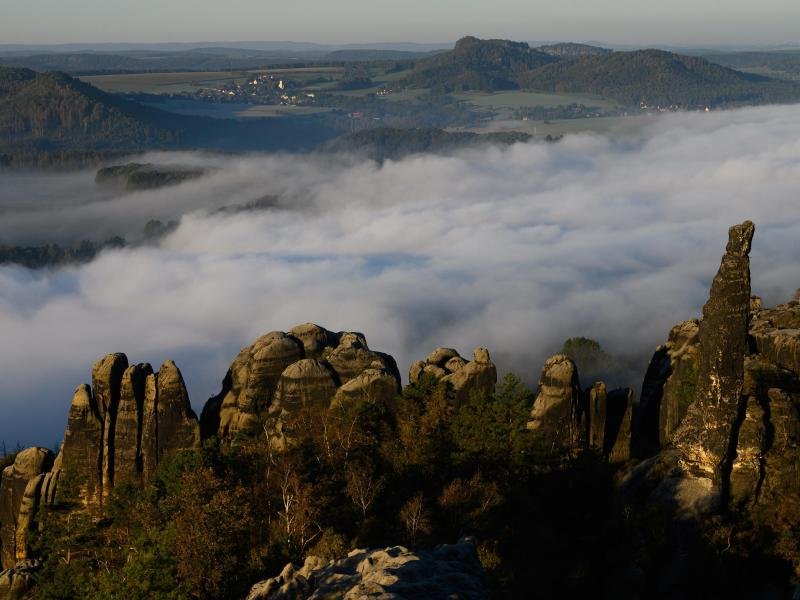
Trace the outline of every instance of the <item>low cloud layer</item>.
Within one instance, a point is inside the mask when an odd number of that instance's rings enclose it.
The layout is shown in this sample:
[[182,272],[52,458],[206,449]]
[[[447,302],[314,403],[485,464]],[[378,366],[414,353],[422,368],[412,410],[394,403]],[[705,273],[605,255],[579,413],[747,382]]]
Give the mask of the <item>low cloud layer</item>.
[[[754,290],[769,304],[787,300],[800,284],[800,113],[795,106],[665,116],[636,137],[571,136],[557,144],[526,144],[464,153],[454,157],[420,156],[384,164],[306,157],[223,158],[201,155],[149,155],[142,160],[214,166],[210,175],[174,188],[127,194],[97,191],[90,173],[42,177],[0,175],[0,242],[19,242],[58,236],[65,240],[135,232],[149,219],[182,217],[180,227],[157,247],[109,251],[88,265],[49,272],[0,267],[0,440],[51,445],[61,438],[72,389],[88,379],[92,361],[107,352],[124,350],[132,361],[160,362],[173,357],[185,375],[196,411],[214,393],[236,351],[262,333],[311,320],[334,330],[363,330],[372,348],[394,354],[402,370],[437,346],[454,346],[467,355],[475,345],[487,346],[503,371],[516,370],[533,385],[543,360],[572,335],[591,337],[641,370],[628,384],[638,388],[649,356],[674,322],[698,316],[725,245],[727,226],[748,218],[757,224],[752,260]],[[244,203],[269,194],[280,195],[280,205],[267,211],[223,215],[213,213],[218,206]]]

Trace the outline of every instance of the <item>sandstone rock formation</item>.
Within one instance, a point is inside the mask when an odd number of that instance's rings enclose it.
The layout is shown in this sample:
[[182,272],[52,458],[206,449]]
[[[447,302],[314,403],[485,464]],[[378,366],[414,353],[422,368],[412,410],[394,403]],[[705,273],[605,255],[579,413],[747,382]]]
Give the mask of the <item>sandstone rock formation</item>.
[[234,360],[223,381],[221,392],[206,403],[201,416],[202,434],[206,438],[216,434],[220,440],[231,442],[239,436],[257,435],[263,431],[269,417],[275,427],[275,419],[302,406],[328,409],[335,395],[343,388],[340,399],[368,390],[373,395],[379,393],[381,401],[391,402],[399,391],[400,379],[395,361],[391,356],[371,350],[362,334],[354,332],[332,332],[311,322],[293,327],[289,332],[271,332],[259,338],[249,347],[243,349]]
[[424,372],[451,385],[454,393],[454,402],[456,407],[460,406],[467,402],[473,393],[485,396],[489,396],[494,392],[497,381],[497,369],[491,359],[487,349],[479,347],[473,350],[473,360],[469,362],[462,358],[457,351],[451,348],[438,348],[429,354],[425,361],[418,361],[412,364],[409,374],[409,381],[413,383],[417,382]]
[[578,445],[582,432],[586,428],[582,424],[583,419],[581,393],[578,371],[574,362],[567,355],[557,354],[547,359],[542,370],[528,428],[539,432],[548,445],[569,447]]
[[482,600],[489,597],[489,592],[483,581],[482,569],[473,543],[466,539],[456,544],[440,546],[434,550],[413,552],[399,545],[380,550],[354,550],[344,559],[327,563],[315,557],[307,558],[303,567],[297,570],[289,563],[278,576],[256,584],[248,595],[246,600],[320,600],[327,598],[363,599],[368,598],[423,598],[433,600]]
[[40,562],[33,560],[26,560],[18,563],[12,567],[0,571],[0,600],[23,600],[33,588],[34,584],[32,575],[40,568]]
[[47,492],[51,497],[61,470],[70,472],[81,481],[81,495],[87,505],[99,507],[117,483],[140,484],[148,479],[164,457],[182,449],[196,447],[200,441],[197,417],[192,410],[180,371],[172,361],[166,361],[157,374],[148,364],[129,366],[125,354],[111,354],[95,363],[92,374],[93,386],[81,385],[74,392],[58,466],[47,481]]
[[642,458],[651,456],[671,442],[673,433],[684,417],[689,406],[695,399],[699,362],[699,320],[689,320],[677,325],[670,331],[666,344],[658,347],[649,365],[643,382],[632,443],[634,454]]
[[694,402],[687,411],[686,417],[675,433],[675,444],[681,450],[687,469],[712,480],[724,493],[735,453],[744,379],[744,359],[748,346],[747,342],[750,301],[750,279],[749,256],[754,230],[752,222],[747,221],[730,229],[728,244],[718,272],[712,283],[709,299],[703,309],[703,318],[699,327],[700,349],[697,388]]
[[22,451],[16,456],[13,464],[3,470],[0,480],[0,568],[9,568],[28,557],[27,536],[33,525],[39,503],[40,493],[45,475],[52,467],[54,458],[52,452],[46,449],[34,447]]

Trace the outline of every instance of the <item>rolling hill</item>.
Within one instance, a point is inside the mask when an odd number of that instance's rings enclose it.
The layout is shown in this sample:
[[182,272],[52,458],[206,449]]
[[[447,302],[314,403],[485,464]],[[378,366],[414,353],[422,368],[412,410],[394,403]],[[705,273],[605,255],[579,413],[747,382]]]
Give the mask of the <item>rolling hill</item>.
[[48,164],[86,155],[117,153],[156,149],[267,150],[296,150],[309,148],[337,134],[328,123],[322,123],[311,117],[297,117],[289,119],[253,119],[246,123],[230,119],[220,119],[175,114],[137,103],[117,95],[107,93],[61,72],[38,74],[28,69],[0,68],[0,164]]
[[754,104],[789,101],[800,98],[800,86],[787,82],[741,72],[712,63],[702,58],[686,56],[658,50],[643,50],[587,56],[571,61],[562,61],[525,73],[519,80],[521,87],[542,91],[598,94],[628,105],[635,105],[643,102],[650,105],[690,107],[713,106],[748,103]]

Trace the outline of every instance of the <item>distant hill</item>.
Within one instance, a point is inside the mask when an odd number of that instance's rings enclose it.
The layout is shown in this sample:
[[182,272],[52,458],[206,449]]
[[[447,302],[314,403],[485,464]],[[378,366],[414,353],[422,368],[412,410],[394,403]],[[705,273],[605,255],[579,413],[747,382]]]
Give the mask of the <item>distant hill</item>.
[[471,132],[451,132],[435,128],[377,128],[343,135],[321,145],[318,150],[324,153],[356,153],[380,162],[387,159],[395,160],[412,154],[423,153],[446,153],[483,144],[507,145],[519,142],[526,142],[532,138],[529,134],[514,131],[483,134]]
[[589,56],[608,54],[613,51],[606,48],[586,44],[574,43],[557,43],[540,46],[534,49],[549,55],[561,58],[575,58]]
[[325,60],[333,62],[355,62],[378,61],[399,61],[420,59],[430,56],[436,52],[416,52],[396,50],[368,49],[345,49],[331,52],[325,55]]
[[460,39],[453,50],[415,62],[412,74],[399,81],[398,85],[429,88],[448,92],[469,90],[490,91],[516,89],[571,93],[590,93],[606,97],[631,106],[644,102],[649,105],[687,108],[794,101],[800,99],[800,84],[737,71],[695,56],[685,56],[661,50],[648,50],[617,52],[585,44],[564,43],[530,48],[527,44],[501,40],[482,40],[472,37]]
[[618,52],[588,56],[574,60],[558,62],[526,73],[519,80],[523,88],[543,91],[596,94],[614,99],[628,106],[644,102],[650,105],[693,107],[748,103],[754,104],[787,101],[800,98],[800,87],[792,83],[744,73],[720,66],[698,57],[684,56],[660,50],[643,50],[630,52]]
[[63,73],[55,72],[40,74],[24,69],[0,68],[0,164],[49,164],[51,158],[57,155],[107,154],[154,149],[273,150],[296,150],[311,147],[339,133],[312,116],[281,119],[254,119],[247,122],[180,115],[149,107],[103,91]]
[[417,61],[412,74],[401,80],[400,85],[435,88],[443,88],[447,91],[474,90],[492,91],[519,88],[518,81],[521,75],[531,70],[557,61],[557,58],[543,52],[533,49],[526,43],[503,40],[483,40],[473,37],[465,37],[458,41],[453,50],[437,54],[429,58]]

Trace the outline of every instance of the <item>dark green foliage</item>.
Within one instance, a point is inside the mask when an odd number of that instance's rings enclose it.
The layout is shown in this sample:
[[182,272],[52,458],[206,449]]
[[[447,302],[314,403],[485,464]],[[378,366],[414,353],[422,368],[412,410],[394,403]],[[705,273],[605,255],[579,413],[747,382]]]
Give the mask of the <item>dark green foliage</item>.
[[128,163],[123,165],[116,165],[102,168],[98,170],[95,179],[96,183],[111,183],[122,184],[127,190],[140,190],[153,189],[173,185],[177,185],[185,181],[198,178],[205,174],[206,170],[202,169],[185,167],[158,167],[151,164]]
[[626,105],[645,103],[650,106],[693,108],[711,107],[738,104],[757,104],[773,102],[787,102],[800,98],[800,86],[792,83],[744,73],[713,64],[702,58],[685,56],[658,50],[641,50],[583,57],[575,60],[563,61],[526,73],[519,81],[523,88],[542,91],[570,93],[591,93],[616,100]]
[[0,245],[0,264],[17,264],[32,269],[51,267],[90,262],[105,248],[121,248],[126,246],[126,240],[117,236],[100,243],[96,243],[88,240],[82,241],[74,247],[62,247],[57,244],[50,244],[42,246],[10,246]]
[[377,128],[344,135],[320,146],[321,152],[336,153],[348,152],[361,154],[380,162],[387,159],[396,160],[408,155],[419,153],[445,153],[486,144],[508,145],[529,140],[531,135],[518,132],[501,132],[486,134],[479,134],[471,132],[452,132],[433,128],[421,129]]

